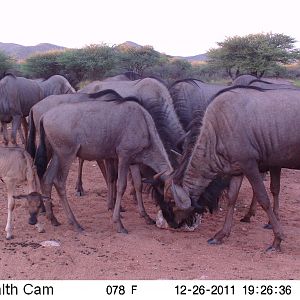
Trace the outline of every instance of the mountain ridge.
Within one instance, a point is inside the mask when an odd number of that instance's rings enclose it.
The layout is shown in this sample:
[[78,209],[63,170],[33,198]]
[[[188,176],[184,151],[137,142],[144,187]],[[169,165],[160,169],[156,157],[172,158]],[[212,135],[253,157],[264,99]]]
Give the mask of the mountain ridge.
[[[13,43],[4,43],[0,42],[0,51],[2,51],[8,55],[13,57],[19,60],[24,60],[34,54],[41,53],[49,51],[61,51],[69,48],[48,43],[40,43],[34,46],[24,46],[19,44]],[[192,63],[193,62],[207,61],[207,54],[200,54],[192,56],[174,56],[168,55],[177,59],[183,59],[187,60]],[[128,47],[139,48],[143,47],[143,46],[131,41],[126,41],[116,46],[121,47],[123,46]]]

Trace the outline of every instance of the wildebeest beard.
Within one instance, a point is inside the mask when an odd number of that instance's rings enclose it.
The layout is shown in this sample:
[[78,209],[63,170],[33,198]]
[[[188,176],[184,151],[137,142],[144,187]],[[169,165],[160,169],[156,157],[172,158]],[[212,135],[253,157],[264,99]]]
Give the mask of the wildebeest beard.
[[192,204],[195,208],[196,212],[202,214],[208,211],[211,213],[216,210],[219,206],[219,200],[222,193],[225,189],[228,189],[231,178],[232,177],[226,176],[218,176],[213,180],[211,181],[204,191],[197,200],[192,201]]

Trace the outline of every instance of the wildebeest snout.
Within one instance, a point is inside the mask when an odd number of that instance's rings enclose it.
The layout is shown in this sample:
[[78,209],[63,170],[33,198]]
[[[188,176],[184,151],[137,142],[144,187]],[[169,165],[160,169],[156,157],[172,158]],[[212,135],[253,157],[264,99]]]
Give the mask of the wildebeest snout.
[[30,214],[30,219],[29,217],[28,223],[31,225],[35,225],[37,222],[37,213],[32,213],[34,214]]

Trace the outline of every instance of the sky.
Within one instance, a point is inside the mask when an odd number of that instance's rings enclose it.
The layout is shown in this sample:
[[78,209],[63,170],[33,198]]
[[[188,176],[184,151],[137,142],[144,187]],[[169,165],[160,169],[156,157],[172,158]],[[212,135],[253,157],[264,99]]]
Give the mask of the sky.
[[157,51],[171,55],[190,56],[204,53],[210,49],[217,47],[217,42],[222,42],[225,38],[237,35],[242,36],[253,33],[282,33],[290,36],[299,41],[294,45],[300,49],[300,20],[299,16],[300,6],[300,0],[238,0],[114,0],[0,0],[1,16],[0,42],[21,44],[27,46],[31,46],[41,43],[50,43],[71,48],[80,48],[92,44],[105,44],[113,46],[129,40],[141,45],[151,45]]

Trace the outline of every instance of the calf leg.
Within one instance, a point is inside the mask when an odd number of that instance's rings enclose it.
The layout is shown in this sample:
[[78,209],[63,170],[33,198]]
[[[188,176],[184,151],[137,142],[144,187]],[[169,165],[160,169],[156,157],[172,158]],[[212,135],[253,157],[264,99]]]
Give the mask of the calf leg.
[[131,165],[130,168],[132,179],[134,185],[136,197],[140,216],[145,219],[147,224],[152,225],[150,224],[155,224],[155,221],[149,217],[145,210],[144,205],[142,198],[142,180],[139,167],[138,165]]
[[237,176],[239,177],[234,177],[231,179],[228,191],[228,202],[227,213],[226,215],[224,224],[222,229],[215,234],[213,238],[209,239],[208,242],[210,244],[218,244],[222,243],[223,238],[229,236],[231,231],[233,220],[234,209],[235,205],[241,185],[242,184],[243,176]]
[[6,235],[6,239],[12,239],[13,237],[12,230],[13,232],[13,212],[15,205],[15,200],[13,196],[15,191],[15,183],[11,181],[6,182],[6,183],[8,195],[8,211],[6,229],[5,227]]

